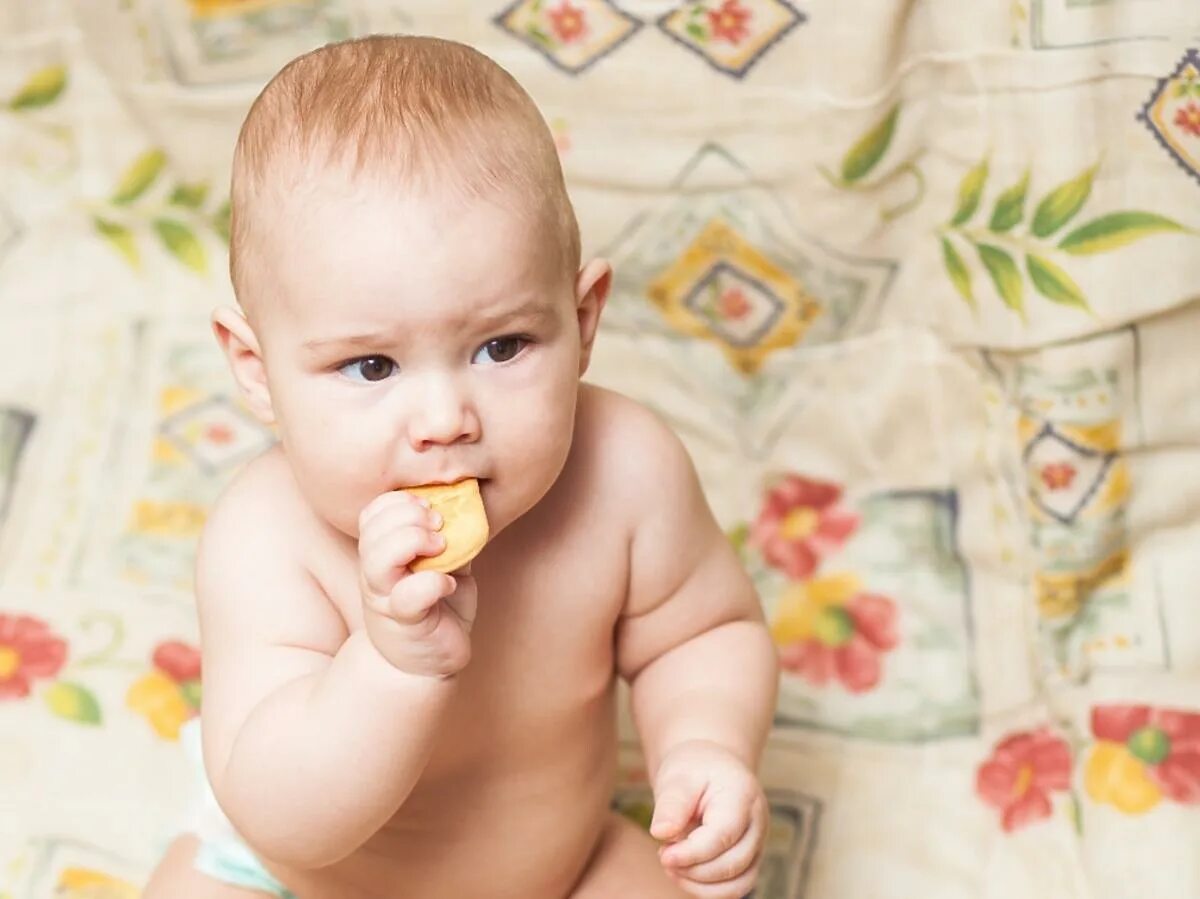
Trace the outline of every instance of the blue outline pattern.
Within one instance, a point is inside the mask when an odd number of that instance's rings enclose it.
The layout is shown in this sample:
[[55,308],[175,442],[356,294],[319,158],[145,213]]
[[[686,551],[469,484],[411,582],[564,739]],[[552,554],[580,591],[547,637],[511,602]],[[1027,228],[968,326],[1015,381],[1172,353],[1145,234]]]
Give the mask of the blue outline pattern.
[[1026,446],[1022,456],[1023,461],[1028,467],[1030,457],[1036,446],[1046,440],[1055,439],[1086,458],[1102,458],[1101,467],[1093,483],[1066,517],[1044,504],[1036,492],[1031,489],[1028,494],[1032,502],[1044,512],[1065,525],[1070,525],[1074,523],[1080,511],[1089,503],[1104,481],[1112,465],[1120,454],[1116,452],[1102,452],[1086,447],[1071,440],[1057,430],[1054,424],[1047,421]]
[[[786,0],[770,0],[774,3],[787,9],[793,16],[792,21],[785,26],[756,52],[739,68],[735,69],[720,64],[695,44],[682,38],[667,27],[667,21],[679,11],[678,6],[659,17],[655,23],[661,32],[671,39],[699,56],[715,70],[742,80],[764,55],[793,30],[808,20],[808,16]],[[695,0],[686,0],[689,4]]]
[[1200,183],[1200,169],[1189,164],[1166,139],[1150,118],[1150,110],[1170,82],[1180,75],[1184,68],[1189,64],[1200,70],[1200,52],[1195,48],[1189,48],[1171,74],[1159,80],[1140,112],[1136,115],[1135,120],[1143,122],[1157,141],[1187,174]]
[[[772,330],[787,310],[787,305],[766,284],[734,265],[724,260],[719,260],[709,268],[682,300],[682,305],[707,324],[710,333],[731,346],[743,348],[754,348]],[[696,301],[700,295],[723,271],[729,271],[737,279],[749,283],[765,294],[772,306],[773,312],[759,328],[748,337],[739,340],[714,326],[708,319]]]
[[1046,0],[1031,0],[1030,21],[1030,47],[1035,51],[1090,48],[1125,43],[1150,41],[1165,42],[1172,39],[1169,35],[1127,35],[1068,43],[1047,43],[1044,36],[1043,21],[1043,10]]
[[901,735],[867,733],[846,725],[823,722],[816,717],[797,717],[777,708],[773,720],[773,729],[822,733],[884,745],[923,745],[979,736],[982,731],[982,691],[979,676],[971,567],[963,553],[959,536],[961,517],[959,490],[954,487],[931,488],[925,489],[893,489],[868,493],[862,498],[864,502],[880,500],[897,501],[918,500],[944,509],[947,514],[944,519],[933,518],[933,527],[940,531],[945,524],[946,554],[955,561],[962,576],[962,593],[957,598],[961,603],[963,638],[961,648],[965,674],[969,685],[969,697],[974,703],[973,714],[939,730],[925,729]]
[[[271,433],[224,394],[212,394],[173,413],[160,421],[158,428],[159,435],[192,461],[202,472],[212,475],[240,463],[261,452],[274,443]],[[258,435],[266,438],[264,443],[255,445],[215,463],[208,461],[187,442],[180,433],[189,421],[209,411],[210,406],[227,412],[246,424]]]
[[511,13],[528,2],[528,0],[515,0],[492,17],[491,21],[504,32],[537,51],[556,68],[569,75],[576,76],[591,68],[594,64],[614,51],[636,35],[645,26],[643,21],[619,8],[610,0],[600,0],[601,3],[611,9],[620,18],[628,22],[633,26],[631,30],[588,59],[577,67],[566,66],[550,51],[535,40],[510,28],[505,24],[504,19]]
[[15,430],[15,437],[11,461],[11,470],[12,476],[3,492],[0,492],[0,531],[2,531],[20,472],[22,459],[37,421],[37,416],[30,411],[19,407],[0,407],[0,424],[6,428],[11,425]]

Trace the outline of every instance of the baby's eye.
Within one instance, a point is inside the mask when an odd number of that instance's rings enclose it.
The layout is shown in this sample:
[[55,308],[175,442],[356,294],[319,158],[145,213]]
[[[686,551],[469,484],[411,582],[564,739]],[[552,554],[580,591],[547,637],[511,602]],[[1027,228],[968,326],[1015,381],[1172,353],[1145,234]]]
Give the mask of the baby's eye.
[[508,336],[490,340],[483,345],[476,354],[471,362],[483,364],[507,362],[518,355],[528,342],[523,338],[515,336]]
[[384,380],[396,370],[396,363],[384,356],[369,356],[352,360],[341,366],[338,370],[351,380],[360,382],[376,382]]

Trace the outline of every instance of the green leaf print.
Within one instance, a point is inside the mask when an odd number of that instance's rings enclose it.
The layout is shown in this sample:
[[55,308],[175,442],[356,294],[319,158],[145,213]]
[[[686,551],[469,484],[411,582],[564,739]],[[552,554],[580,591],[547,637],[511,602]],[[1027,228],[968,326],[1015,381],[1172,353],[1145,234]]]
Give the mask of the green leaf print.
[[527,29],[527,33],[533,38],[543,45],[551,49],[555,47],[553,39],[536,25],[530,24]]
[[1172,232],[1196,233],[1190,229],[1168,218],[1148,212],[1132,211],[1123,211],[1105,215],[1086,224],[1066,236],[1059,244],[1059,248],[1073,255],[1090,255],[1109,251],[1155,233]]
[[1028,168],[1019,182],[1002,193],[997,199],[989,224],[990,230],[996,233],[1005,233],[1021,221],[1024,213],[1024,204],[1030,177]]
[[162,150],[154,149],[144,153],[135,160],[123,174],[111,198],[111,202],[116,205],[128,205],[142,195],[156,179],[165,164],[166,156]]
[[184,681],[180,685],[180,691],[186,703],[193,709],[200,710],[202,694],[201,682],[198,678]]
[[1054,302],[1091,311],[1081,290],[1065,271],[1051,261],[1030,253],[1026,258],[1026,266],[1035,289],[1046,298]]
[[732,528],[728,533],[728,538],[737,552],[741,553],[745,547],[748,541],[750,533],[749,524],[742,522]]
[[181,183],[176,186],[170,197],[169,202],[173,205],[194,209],[200,208],[207,197],[209,186],[207,182],[199,182],[194,184]]
[[96,725],[101,723],[102,717],[99,705],[92,693],[80,685],[61,681],[51,685],[44,693],[44,699],[50,710],[60,717],[83,724]]
[[885,154],[892,140],[901,104],[897,103],[891,109],[887,115],[869,131],[848,151],[843,160],[841,174],[843,181],[850,183],[857,181],[867,175]]
[[169,252],[187,267],[201,274],[207,273],[207,263],[205,249],[194,233],[186,226],[179,222],[169,219],[156,219],[153,223],[154,229]]
[[1153,212],[1126,210],[1104,214],[1064,232],[1065,226],[1076,218],[1090,197],[1095,177],[1103,161],[1103,156],[1095,164],[1051,189],[1038,203],[1030,221],[1028,236],[1009,236],[1024,220],[1032,173],[1028,167],[1018,181],[996,196],[986,232],[966,225],[978,208],[988,173],[987,158],[964,175],[959,188],[958,207],[948,228],[940,229],[943,263],[957,291],[974,308],[976,303],[971,272],[953,241],[954,233],[974,246],[1001,300],[1027,323],[1025,304],[1026,272],[1036,294],[1054,303],[1095,314],[1078,282],[1052,258],[1058,252],[1078,256],[1104,253],[1156,234],[1173,233],[1200,235],[1200,231]]
[[962,258],[948,239],[942,237],[942,246],[944,263],[952,282],[962,297],[974,309],[977,305],[971,287],[971,276]]
[[976,244],[978,253],[1004,303],[1010,308],[1024,316],[1024,287],[1020,272],[1012,257],[1004,250],[985,244]]
[[8,103],[12,110],[27,110],[47,106],[59,97],[67,83],[67,68],[61,64],[44,68],[34,72]]
[[127,227],[95,216],[93,223],[98,233],[111,243],[126,259],[133,268],[140,268],[140,255],[132,232]]
[[1044,238],[1052,234],[1068,222],[1080,209],[1090,195],[1094,176],[1100,163],[1096,164],[1077,177],[1058,186],[1042,199],[1035,212],[1031,230],[1036,237]]
[[951,221],[951,225],[961,225],[968,221],[978,208],[988,173],[989,162],[986,158],[965,175],[959,187],[957,209]]

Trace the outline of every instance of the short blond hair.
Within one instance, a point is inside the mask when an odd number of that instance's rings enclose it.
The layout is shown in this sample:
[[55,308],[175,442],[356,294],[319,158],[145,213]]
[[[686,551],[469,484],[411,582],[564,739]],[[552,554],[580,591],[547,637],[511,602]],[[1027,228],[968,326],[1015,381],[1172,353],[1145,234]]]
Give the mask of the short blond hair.
[[466,45],[435,37],[374,35],[327,45],[294,59],[272,78],[252,105],[240,131],[234,155],[231,188],[230,273],[240,304],[247,309],[247,255],[252,243],[255,203],[278,174],[327,165],[340,166],[356,178],[365,174],[418,191],[435,187],[454,190],[463,201],[504,192],[508,200],[549,227],[571,278],[580,265],[580,230],[567,192],[555,142],[534,101],[509,73],[482,53]]

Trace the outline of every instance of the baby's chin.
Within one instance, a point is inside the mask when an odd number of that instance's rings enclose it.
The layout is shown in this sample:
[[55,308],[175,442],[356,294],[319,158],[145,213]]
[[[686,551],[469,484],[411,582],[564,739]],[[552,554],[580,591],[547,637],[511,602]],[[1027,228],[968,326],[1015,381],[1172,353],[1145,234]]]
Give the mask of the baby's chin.
[[488,521],[490,539],[494,539],[498,534],[534,510],[553,489],[562,474],[561,466],[558,470],[550,471],[511,473],[493,478],[480,479],[480,491]]
[[478,483],[488,523],[489,541],[526,513],[536,504],[537,500],[529,501],[522,495],[515,496],[505,488],[509,486],[508,478],[501,481],[493,478],[481,478]]

